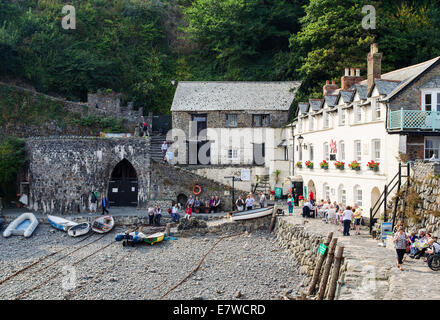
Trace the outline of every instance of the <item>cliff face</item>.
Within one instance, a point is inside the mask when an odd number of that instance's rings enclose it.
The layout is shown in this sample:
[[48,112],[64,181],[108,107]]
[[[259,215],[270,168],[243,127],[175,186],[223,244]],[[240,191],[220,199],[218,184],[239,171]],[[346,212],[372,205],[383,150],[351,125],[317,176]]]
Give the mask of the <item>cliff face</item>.
[[21,137],[67,135],[92,136],[98,136],[101,131],[109,131],[116,132],[131,131],[126,121],[109,116],[91,114],[88,110],[87,104],[68,101],[38,93],[31,90],[0,83],[0,136],[11,135]]

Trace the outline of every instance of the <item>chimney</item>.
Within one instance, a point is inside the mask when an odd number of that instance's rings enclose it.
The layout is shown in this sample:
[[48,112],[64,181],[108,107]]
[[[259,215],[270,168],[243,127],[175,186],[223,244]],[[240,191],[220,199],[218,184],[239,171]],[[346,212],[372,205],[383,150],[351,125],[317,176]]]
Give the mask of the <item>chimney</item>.
[[345,74],[341,79],[341,90],[347,90],[353,86],[355,84],[360,82],[364,80],[360,75],[360,68],[345,68]]
[[380,79],[381,77],[381,62],[382,56],[383,54],[378,52],[378,47],[377,43],[373,43],[370,47],[370,51],[367,57],[367,65],[368,69],[367,73],[368,83],[368,90],[369,92],[374,83],[374,79]]
[[329,80],[327,80],[325,85],[323,87],[323,96],[330,95],[331,95],[335,92],[334,91],[338,89],[338,87],[333,80],[331,85]]

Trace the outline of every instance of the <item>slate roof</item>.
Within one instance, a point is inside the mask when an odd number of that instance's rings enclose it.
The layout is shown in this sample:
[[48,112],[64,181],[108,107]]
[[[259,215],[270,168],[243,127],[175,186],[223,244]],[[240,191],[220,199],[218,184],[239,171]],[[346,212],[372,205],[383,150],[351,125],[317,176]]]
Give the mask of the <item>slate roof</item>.
[[340,98],[342,98],[344,103],[348,103],[352,101],[354,95],[354,91],[340,90]]
[[355,90],[358,94],[360,98],[360,99],[365,100],[367,99],[367,86],[365,85],[355,84],[349,89],[351,90]]
[[380,95],[388,95],[397,87],[401,84],[401,82],[395,81],[386,80],[380,79],[375,79],[375,85]]
[[269,82],[225,81],[179,81],[170,111],[192,111],[249,110],[270,110],[288,111],[298,89],[301,84],[301,81]]
[[309,99],[309,103],[312,110],[316,112],[321,110],[323,103],[324,100],[322,99]]
[[309,108],[309,104],[306,102],[299,102],[298,104],[298,108],[301,112],[302,113],[307,113],[307,112]]
[[325,101],[329,107],[331,107],[335,106],[338,98],[338,95],[325,95],[324,98]]

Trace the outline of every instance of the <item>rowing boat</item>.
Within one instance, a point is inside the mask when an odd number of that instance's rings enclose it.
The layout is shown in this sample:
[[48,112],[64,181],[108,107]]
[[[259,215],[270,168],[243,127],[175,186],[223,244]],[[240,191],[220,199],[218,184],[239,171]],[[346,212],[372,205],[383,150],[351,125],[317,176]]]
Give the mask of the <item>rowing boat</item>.
[[72,227],[78,225],[78,223],[72,221],[67,219],[56,216],[49,215],[47,216],[49,224],[51,225],[55,228],[62,231],[67,231]]
[[145,242],[150,244],[152,245],[159,242],[163,241],[165,234],[164,232],[159,232],[149,235],[148,234],[144,240]]
[[231,220],[235,221],[242,220],[246,220],[263,217],[272,214],[273,210],[273,207],[268,207],[264,208],[261,208],[235,213],[232,215]]
[[110,215],[105,215],[107,216],[103,216],[99,217],[93,221],[92,225],[92,229],[94,232],[101,233],[106,233],[112,230],[114,226],[115,223],[113,217]]
[[87,234],[90,230],[90,224],[88,223],[81,223],[77,225],[72,227],[68,230],[68,235],[74,237],[76,237]]

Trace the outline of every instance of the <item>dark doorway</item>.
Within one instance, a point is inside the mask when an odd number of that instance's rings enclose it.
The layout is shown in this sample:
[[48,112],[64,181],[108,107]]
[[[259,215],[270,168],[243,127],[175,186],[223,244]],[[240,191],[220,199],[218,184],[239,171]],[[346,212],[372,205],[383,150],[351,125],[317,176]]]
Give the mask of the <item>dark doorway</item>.
[[184,194],[179,194],[177,197],[177,203],[180,203],[182,207],[182,208],[186,208],[185,207],[188,197]]
[[124,159],[114,167],[109,183],[108,194],[109,202],[111,206],[137,206],[138,186],[138,181],[136,171],[132,165],[128,160]]
[[264,165],[265,161],[265,143],[257,144],[259,143],[254,143],[253,146],[253,161],[254,165]]
[[[197,136],[191,138],[187,147],[187,160],[189,164],[200,164],[205,165],[210,164],[210,141],[207,141],[206,131],[207,127],[207,114],[193,114],[191,118],[192,121],[195,122],[196,128],[196,132]],[[200,150],[203,155],[203,159],[200,159],[199,156]]]

